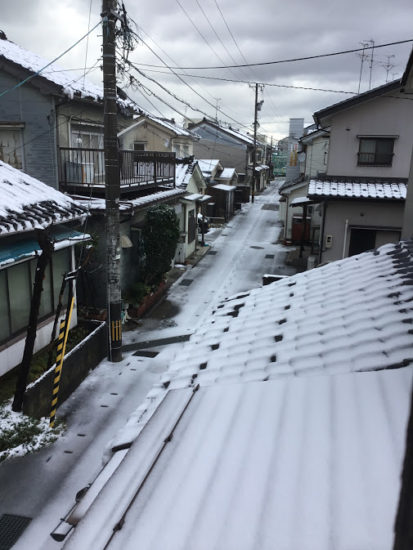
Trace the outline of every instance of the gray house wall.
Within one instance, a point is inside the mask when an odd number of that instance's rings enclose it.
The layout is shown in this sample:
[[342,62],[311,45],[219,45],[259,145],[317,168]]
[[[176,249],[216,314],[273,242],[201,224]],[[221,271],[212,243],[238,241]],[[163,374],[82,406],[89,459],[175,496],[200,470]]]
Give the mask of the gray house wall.
[[200,140],[194,142],[193,148],[195,158],[212,158],[220,160],[224,167],[228,167],[235,168],[238,173],[247,173],[248,159],[248,155],[247,146],[221,132],[217,131],[213,128],[206,125],[194,127],[193,131],[200,136]]
[[[403,217],[404,201],[353,201],[332,201],[327,204],[322,253],[322,262],[334,261],[348,256],[350,240],[350,232],[352,227],[381,230],[386,232],[385,239],[383,242],[376,242],[376,246],[389,242],[398,242],[399,239],[397,233],[401,231]],[[332,246],[329,248],[325,248],[326,238],[329,234],[332,238]]]
[[[49,95],[44,95],[28,83],[4,95],[0,102],[0,122],[17,122],[24,123],[24,127],[21,131],[22,135],[23,169],[28,174],[53,187],[58,189],[57,164],[57,154],[55,143],[56,122],[55,117],[55,106],[53,97]],[[0,89],[9,89],[18,83],[18,79],[4,72],[0,69]]]

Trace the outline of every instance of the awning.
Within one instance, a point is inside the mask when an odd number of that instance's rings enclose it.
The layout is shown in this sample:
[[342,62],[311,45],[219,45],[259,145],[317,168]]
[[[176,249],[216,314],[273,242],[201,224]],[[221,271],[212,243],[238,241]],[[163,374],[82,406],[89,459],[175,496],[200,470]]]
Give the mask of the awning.
[[314,203],[315,202],[307,197],[298,197],[291,201],[291,202],[289,206],[292,207],[303,206]]
[[236,187],[234,186],[227,185],[223,184],[216,184],[218,185],[214,185],[213,188],[216,189],[222,190],[226,192],[228,192],[235,191]]
[[211,197],[210,195],[198,194],[192,194],[182,198],[182,200],[193,202],[194,201],[201,202],[205,202],[212,198]]
[[[37,256],[42,251],[36,239],[32,236],[28,238],[20,234],[18,237],[7,239],[5,246],[0,246],[0,267],[5,267],[5,265],[10,264],[23,259]],[[54,243],[54,249],[58,250],[72,246],[77,243],[91,239],[90,235],[77,231],[73,229],[61,226],[55,226],[49,233]]]

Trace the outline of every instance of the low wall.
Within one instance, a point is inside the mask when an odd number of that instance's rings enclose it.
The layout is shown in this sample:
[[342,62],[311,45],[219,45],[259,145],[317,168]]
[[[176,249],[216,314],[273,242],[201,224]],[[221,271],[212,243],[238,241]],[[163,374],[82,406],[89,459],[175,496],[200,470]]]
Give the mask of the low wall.
[[[94,331],[74,348],[65,356],[60,383],[58,399],[58,405],[62,404],[80,384],[86,377],[91,369],[95,368],[99,363],[107,355],[107,336],[105,323],[89,321],[89,324],[96,327]],[[50,412],[54,373],[54,366],[40,378],[28,386],[24,397],[23,410],[24,414],[37,418],[49,416]]]

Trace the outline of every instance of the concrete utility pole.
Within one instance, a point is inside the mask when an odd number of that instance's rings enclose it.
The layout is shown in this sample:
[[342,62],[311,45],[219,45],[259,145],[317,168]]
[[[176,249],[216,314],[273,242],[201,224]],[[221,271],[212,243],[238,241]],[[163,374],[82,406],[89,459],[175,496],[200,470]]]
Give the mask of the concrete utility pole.
[[120,271],[120,245],[119,214],[120,180],[117,133],[117,97],[116,74],[116,41],[115,30],[117,18],[116,9],[116,0],[102,0],[103,60],[104,112],[104,143],[105,177],[106,217],[107,263],[107,319],[109,350],[108,359],[116,363],[122,360],[121,304]]
[[252,178],[251,187],[251,202],[254,203],[255,195],[255,181],[256,159],[256,153],[257,131],[257,124],[258,102],[258,82],[255,85],[255,95],[254,118],[254,137],[253,160]]

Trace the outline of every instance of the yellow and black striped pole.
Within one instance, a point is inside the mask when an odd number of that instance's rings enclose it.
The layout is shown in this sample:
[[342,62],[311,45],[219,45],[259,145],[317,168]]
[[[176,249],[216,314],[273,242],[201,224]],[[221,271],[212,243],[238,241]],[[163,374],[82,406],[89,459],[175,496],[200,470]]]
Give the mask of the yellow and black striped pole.
[[60,326],[58,339],[56,363],[54,374],[51,408],[50,415],[50,427],[54,428],[55,418],[57,408],[58,396],[60,382],[63,364],[71,318],[74,305],[74,296],[70,295],[70,301],[67,313],[66,318],[61,321]]

